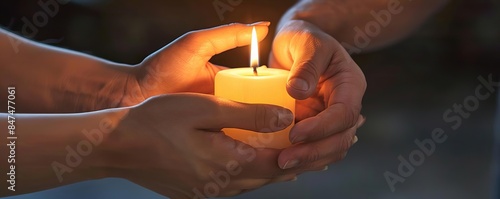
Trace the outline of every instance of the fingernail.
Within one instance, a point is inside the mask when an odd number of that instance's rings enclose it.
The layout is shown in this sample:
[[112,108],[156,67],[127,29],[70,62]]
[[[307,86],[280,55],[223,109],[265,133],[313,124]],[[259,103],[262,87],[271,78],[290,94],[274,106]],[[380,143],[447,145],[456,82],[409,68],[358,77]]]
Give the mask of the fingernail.
[[302,142],[307,138],[302,136],[297,136],[290,142],[293,144],[297,143]]
[[282,129],[287,127],[292,123],[294,119],[294,115],[293,114],[290,110],[286,109],[280,109],[281,110],[277,111],[278,113],[278,127]]
[[284,164],[284,165],[282,169],[288,169],[293,168],[297,166],[299,162],[298,160],[290,160],[288,161]]
[[268,21],[259,21],[261,22],[256,22],[249,25],[251,26],[268,26],[272,23]]
[[329,167],[327,166],[326,165],[322,171],[327,171]]
[[291,182],[299,180],[298,179],[298,177],[294,177],[291,181],[290,179]]
[[288,82],[289,86],[290,86],[295,89],[301,91],[305,91],[309,90],[309,86],[308,82],[303,79],[299,78],[293,78]]
[[352,143],[352,144],[356,144],[358,141],[358,137],[356,136],[354,136]]

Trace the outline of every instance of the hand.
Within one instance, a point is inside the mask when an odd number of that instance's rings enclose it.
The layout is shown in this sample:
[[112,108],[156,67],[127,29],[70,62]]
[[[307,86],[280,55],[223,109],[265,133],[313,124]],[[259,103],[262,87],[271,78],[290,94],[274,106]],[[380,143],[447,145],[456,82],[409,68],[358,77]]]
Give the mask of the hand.
[[[271,105],[250,105],[217,98],[211,95],[197,94],[173,94],[151,98],[131,109],[118,126],[109,136],[104,147],[108,154],[104,157],[111,162],[108,176],[125,178],[140,185],[172,198],[200,198],[220,196],[231,196],[260,187],[269,183],[292,180],[296,174],[283,172],[275,162],[280,150],[266,149],[257,149],[238,141],[232,139],[221,132],[222,128],[239,128],[256,131],[260,131],[265,129],[280,130],[290,125],[291,121],[286,122],[280,119],[291,117],[291,112],[286,109]],[[268,121],[283,121],[279,127]]]
[[251,38],[252,27],[255,26],[259,38],[263,39],[268,31],[269,22],[261,22],[250,25],[238,24],[226,25],[204,30],[189,32],[168,45],[147,57],[143,62],[136,66],[129,78],[126,88],[126,92],[121,105],[126,106],[134,105],[143,101],[149,97],[161,94],[174,93],[180,92],[213,93],[213,82],[216,72],[226,68],[209,62],[212,56],[221,53],[230,49],[250,44]]
[[312,24],[304,21],[296,20],[291,20],[280,29],[274,41],[270,65],[272,67],[290,69],[290,73],[287,88],[288,93],[293,97],[298,99],[296,109],[296,117],[299,122],[294,126],[290,133],[290,141],[296,145],[282,151],[279,157],[279,165],[283,168],[294,168],[305,170],[317,170],[324,169],[325,165],[335,162],[344,158],[348,150],[357,140],[355,136],[356,130],[364,121],[364,117],[360,116],[361,104],[366,87],[365,77],[360,69],[341,45],[335,39]]

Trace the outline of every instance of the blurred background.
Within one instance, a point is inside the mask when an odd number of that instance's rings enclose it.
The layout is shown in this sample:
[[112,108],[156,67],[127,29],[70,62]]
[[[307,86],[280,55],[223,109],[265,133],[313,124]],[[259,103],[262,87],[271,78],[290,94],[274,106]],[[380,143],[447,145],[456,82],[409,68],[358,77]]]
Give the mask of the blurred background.
[[[479,76],[487,77],[491,73],[496,80],[500,72],[500,2],[496,0],[455,0],[434,16],[410,37],[399,43],[383,50],[367,54],[353,56],[366,75],[368,86],[363,105],[363,113],[367,118],[367,122],[358,132],[359,141],[352,149],[345,160],[331,166],[328,171],[303,174],[297,181],[272,185],[237,197],[241,199],[252,198],[411,198],[491,198],[493,176],[493,124],[495,119],[496,99],[493,95],[485,101],[481,101],[478,109],[454,132],[443,120],[443,113],[456,103],[461,104],[467,96],[474,95]],[[0,4],[0,25],[4,28],[44,43],[87,53],[117,62],[136,64],[148,55],[189,31],[235,22],[249,23],[265,19],[273,23],[270,34],[261,44],[261,63],[266,63],[275,27],[280,17],[295,1],[289,0],[272,1],[260,0],[245,0],[220,17],[214,8],[213,1],[190,0],[178,1],[156,0],[75,0],[59,7],[59,11],[48,18],[48,22],[28,34],[23,33],[24,17],[32,21],[32,17],[43,10],[36,1],[14,0],[2,0]],[[46,199],[71,198],[75,199],[134,198],[165,198],[120,178],[79,183],[55,189],[14,197],[10,199]],[[435,153],[425,158],[425,162],[416,168],[414,173],[402,183],[396,183],[394,192],[390,190],[383,173],[387,171],[397,174],[400,154],[407,159],[410,153],[418,148],[413,141],[430,138],[432,130],[439,127],[449,136],[445,143],[437,145]],[[231,67],[249,66],[249,48],[239,48],[214,57],[213,62]]]

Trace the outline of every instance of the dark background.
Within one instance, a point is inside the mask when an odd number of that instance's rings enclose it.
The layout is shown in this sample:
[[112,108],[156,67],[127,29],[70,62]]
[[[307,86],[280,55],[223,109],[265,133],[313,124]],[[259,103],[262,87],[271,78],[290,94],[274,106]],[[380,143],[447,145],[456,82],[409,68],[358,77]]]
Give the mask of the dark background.
[[[235,198],[487,198],[491,196],[492,179],[492,168],[493,125],[495,110],[495,96],[481,102],[478,110],[472,113],[457,131],[452,131],[442,118],[443,113],[455,103],[462,103],[467,96],[474,95],[475,87],[480,84],[476,77],[492,74],[496,80],[500,71],[500,2],[496,0],[454,1],[432,18],[411,36],[398,44],[377,52],[353,56],[365,73],[369,85],[363,103],[363,113],[367,118],[367,123],[358,132],[359,142],[354,146],[345,160],[332,166],[325,172],[310,173],[300,176],[298,181],[273,185]],[[245,0],[232,11],[224,14],[224,20],[220,20],[211,1],[195,0],[178,1],[156,0],[141,1],[137,0],[76,0],[61,6],[59,12],[44,25],[32,39],[53,45],[84,52],[117,62],[135,64],[151,53],[191,30],[206,28],[233,22],[247,23],[262,20],[271,21],[273,31],[280,17],[295,1],[287,0],[277,1]],[[163,198],[153,193],[119,178],[81,183],[61,188],[11,198]],[[406,157],[417,147],[413,140],[430,138],[433,128],[442,127],[448,135],[447,142],[438,145],[435,153],[426,159],[404,183],[396,184],[396,192],[391,192],[382,173],[389,171],[396,173],[399,155]],[[43,10],[34,1],[4,1],[0,2],[0,25],[22,35],[23,16],[32,21],[32,15]],[[214,57],[213,62],[231,67],[248,66],[249,48],[239,48]],[[274,30],[261,44],[261,63],[266,63]]]

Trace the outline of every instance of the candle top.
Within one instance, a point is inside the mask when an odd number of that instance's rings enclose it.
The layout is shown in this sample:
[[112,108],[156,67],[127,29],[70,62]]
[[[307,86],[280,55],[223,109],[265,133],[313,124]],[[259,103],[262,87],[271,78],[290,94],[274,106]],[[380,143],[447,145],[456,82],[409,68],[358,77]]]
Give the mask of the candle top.
[[262,67],[258,67],[258,73],[257,77],[254,73],[252,68],[250,67],[236,68],[223,70],[218,72],[218,76],[219,75],[231,76],[241,78],[262,79],[273,78],[284,76],[288,77],[289,71],[281,69],[269,68],[266,67],[268,66],[260,66]]

